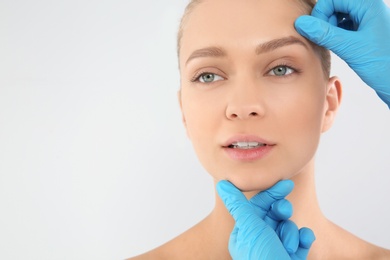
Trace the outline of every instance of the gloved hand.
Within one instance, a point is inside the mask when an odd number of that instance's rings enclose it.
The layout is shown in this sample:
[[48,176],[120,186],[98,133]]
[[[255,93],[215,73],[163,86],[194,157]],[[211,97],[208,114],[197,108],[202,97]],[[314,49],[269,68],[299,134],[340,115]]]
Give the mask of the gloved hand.
[[[295,22],[295,28],[301,35],[307,38],[311,41],[332,51],[346,62],[359,76],[364,82],[374,89],[380,98],[390,107],[390,79],[389,75],[390,67],[390,8],[381,0],[371,0],[367,1],[361,0],[318,0],[312,12],[312,16],[301,16]],[[337,27],[337,13],[348,14],[357,27],[357,31],[350,31]]]
[[227,181],[220,181],[217,185],[217,190],[219,195],[236,222],[229,241],[229,251],[233,259],[245,260],[260,259],[281,259],[306,259],[310,248],[315,239],[313,232],[307,228],[299,229],[292,221],[288,220],[292,213],[292,205],[283,198],[290,193],[293,187],[293,181],[286,180],[279,182],[269,189],[258,194],[248,201],[242,192],[237,189],[233,184]]

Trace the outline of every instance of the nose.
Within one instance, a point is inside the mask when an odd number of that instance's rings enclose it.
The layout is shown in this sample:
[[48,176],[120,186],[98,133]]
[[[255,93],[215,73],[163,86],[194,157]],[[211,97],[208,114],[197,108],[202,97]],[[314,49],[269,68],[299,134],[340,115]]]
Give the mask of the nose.
[[264,116],[264,105],[261,99],[261,93],[255,93],[258,91],[251,91],[248,89],[242,89],[237,93],[233,94],[230,100],[227,105],[226,112],[226,117],[230,120],[246,120],[252,118],[260,118]]

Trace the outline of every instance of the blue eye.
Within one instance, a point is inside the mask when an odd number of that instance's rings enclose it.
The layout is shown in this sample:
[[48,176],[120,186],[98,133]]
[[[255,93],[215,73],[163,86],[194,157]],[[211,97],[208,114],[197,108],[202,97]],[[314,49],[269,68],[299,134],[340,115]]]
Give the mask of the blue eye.
[[202,83],[211,83],[217,81],[222,80],[224,79],[220,76],[216,74],[212,73],[202,73],[198,78],[197,76],[197,80]]
[[295,72],[295,70],[287,66],[281,65],[282,66],[278,66],[270,70],[270,75],[277,76],[286,76],[291,74]]

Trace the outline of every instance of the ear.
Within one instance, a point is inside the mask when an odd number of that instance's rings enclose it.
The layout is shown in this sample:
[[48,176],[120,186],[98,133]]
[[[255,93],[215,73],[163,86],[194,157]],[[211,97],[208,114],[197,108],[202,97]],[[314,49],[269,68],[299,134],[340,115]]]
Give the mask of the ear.
[[338,77],[331,77],[329,80],[327,85],[326,96],[324,115],[323,123],[322,128],[322,132],[326,132],[332,126],[336,114],[340,105],[342,96],[342,85]]

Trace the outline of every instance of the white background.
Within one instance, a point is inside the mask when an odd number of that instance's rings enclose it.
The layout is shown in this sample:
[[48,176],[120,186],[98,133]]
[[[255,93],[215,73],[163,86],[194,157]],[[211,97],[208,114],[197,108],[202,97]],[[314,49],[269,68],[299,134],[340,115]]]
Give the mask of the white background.
[[[180,16],[187,1],[83,0],[53,1],[0,0],[0,259],[123,259],[153,248],[174,237],[205,217],[212,210],[214,193],[211,179],[199,164],[182,126],[176,93],[179,87],[179,76],[176,57],[176,33]],[[322,209],[331,220],[369,241],[390,249],[390,209],[389,205],[390,161],[390,125],[389,108],[341,61],[334,57],[333,74],[340,76],[344,84],[344,101],[335,125],[323,138],[317,157],[317,176],[318,192]]]

